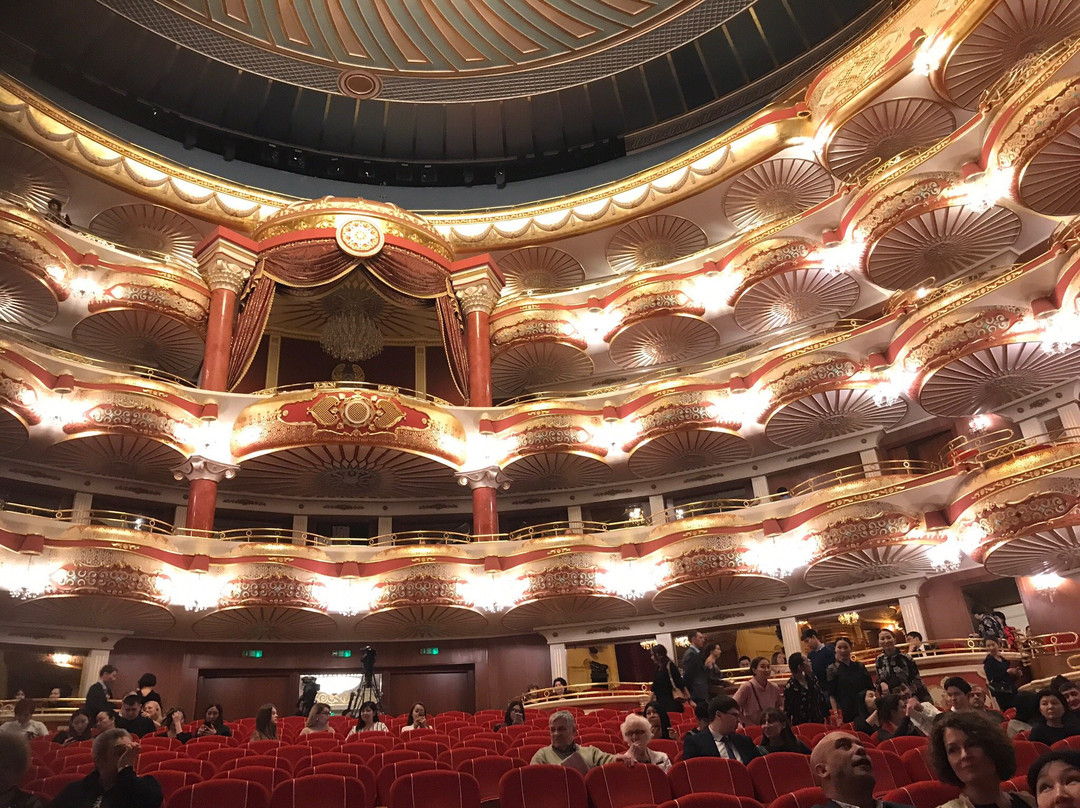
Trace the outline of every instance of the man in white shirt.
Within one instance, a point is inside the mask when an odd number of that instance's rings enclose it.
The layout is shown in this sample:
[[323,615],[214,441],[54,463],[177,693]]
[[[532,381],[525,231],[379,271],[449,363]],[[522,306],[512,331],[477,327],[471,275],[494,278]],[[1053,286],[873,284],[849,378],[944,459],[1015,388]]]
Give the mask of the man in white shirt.
[[688,734],[684,739],[683,759],[698,757],[721,757],[737,760],[745,764],[760,755],[760,751],[750,738],[736,734],[741,714],[741,709],[735,699],[726,695],[716,696],[709,704],[708,713],[710,723],[704,732]]
[[45,737],[50,733],[43,723],[32,719],[36,706],[34,700],[25,698],[17,702],[14,708],[14,716],[15,720],[5,723],[0,727],[0,731],[22,733],[30,740],[39,737]]

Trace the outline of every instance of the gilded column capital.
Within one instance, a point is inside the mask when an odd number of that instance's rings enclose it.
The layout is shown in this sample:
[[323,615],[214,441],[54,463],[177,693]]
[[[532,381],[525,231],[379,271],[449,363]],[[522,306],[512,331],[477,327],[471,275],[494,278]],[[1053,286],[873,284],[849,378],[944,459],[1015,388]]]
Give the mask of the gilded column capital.
[[175,480],[197,480],[201,479],[219,482],[224,479],[231,479],[235,477],[240,468],[239,465],[230,464],[217,461],[198,455],[193,455],[179,465],[171,470]]
[[466,315],[476,312],[491,313],[498,301],[505,282],[504,276],[490,256],[481,255],[455,263],[451,271],[451,283]]
[[497,466],[490,466],[485,468],[476,470],[456,472],[455,475],[459,484],[463,486],[467,486],[472,490],[479,488],[508,489],[512,480]]
[[499,293],[491,287],[485,284],[478,284],[455,290],[465,316],[475,312],[482,312],[490,315],[499,299]]
[[207,266],[200,267],[201,273],[211,291],[222,289],[239,295],[250,276],[253,268],[221,258],[216,258]]

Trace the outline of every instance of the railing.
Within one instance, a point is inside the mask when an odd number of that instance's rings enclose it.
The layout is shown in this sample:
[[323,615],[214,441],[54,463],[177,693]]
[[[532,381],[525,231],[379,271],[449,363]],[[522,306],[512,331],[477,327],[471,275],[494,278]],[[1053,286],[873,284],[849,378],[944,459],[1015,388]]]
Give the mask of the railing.
[[[1034,450],[1055,446],[1076,444],[1080,443],[1080,429],[1071,428],[1010,440],[998,444],[985,447],[975,455],[974,462],[982,464],[987,464],[1010,459]],[[1000,432],[1008,432],[1010,438],[1013,438],[1013,433],[1007,429]]]
[[[86,701],[81,698],[72,698],[50,699],[41,698],[35,700],[35,711],[31,719],[54,724],[61,723],[66,724],[74,711],[83,707]],[[0,701],[0,716],[4,716],[5,720],[13,716],[15,704],[19,701],[16,699],[5,699]]]
[[[938,639],[924,643],[924,647],[913,655],[916,660],[974,654],[985,655],[984,640],[980,637]],[[852,652],[852,658],[860,662],[873,664],[876,659],[884,651],[879,647],[875,647]],[[911,643],[897,643],[896,648],[905,653],[909,653]],[[1005,651],[1008,656],[1019,658],[1019,652]]]
[[859,464],[820,474],[794,485],[789,493],[793,497],[821,490],[844,483],[859,480],[891,476],[920,476],[941,470],[940,466],[929,461],[913,460],[887,460],[875,463]]
[[561,520],[517,529],[506,534],[506,539],[519,541],[546,538],[556,538],[560,536],[571,536],[601,533],[627,528],[643,526],[649,523],[643,518],[639,520],[630,520],[611,522],[581,520],[577,521]]
[[670,507],[652,515],[649,520],[653,524],[662,524],[680,520],[685,518],[729,512],[762,504],[784,500],[789,498],[791,494],[774,493],[763,496],[752,498],[720,498],[688,503]]
[[401,395],[443,406],[451,406],[448,401],[432,395],[407,388],[389,385],[355,381],[333,381],[331,382],[320,382],[300,383],[278,386],[257,391],[251,395],[266,397],[275,396],[286,392],[316,390],[367,390],[386,393],[392,395]]

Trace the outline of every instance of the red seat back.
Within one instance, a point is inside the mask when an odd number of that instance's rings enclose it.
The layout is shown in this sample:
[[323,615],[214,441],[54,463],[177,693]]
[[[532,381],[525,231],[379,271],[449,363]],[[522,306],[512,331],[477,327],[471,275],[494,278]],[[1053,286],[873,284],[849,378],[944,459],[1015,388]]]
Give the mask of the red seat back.
[[[668,739],[654,739],[649,741],[649,749],[666,754],[673,762],[683,749],[681,745],[678,741]],[[620,744],[620,752],[625,751],[624,747],[626,746],[625,742]]]
[[342,741],[333,733],[309,733],[298,738],[298,743],[312,748],[313,750],[325,752],[334,751],[340,747]]
[[308,761],[315,752],[314,748],[308,745],[302,744],[295,744],[281,747],[273,751],[273,756],[279,758],[289,761],[292,770],[296,770],[304,765],[308,765],[303,761]]
[[286,781],[274,790],[271,802],[271,808],[294,808],[311,806],[313,808],[356,808],[370,804],[365,785],[359,779],[330,774],[314,774]]
[[468,746],[460,746],[449,750],[441,752],[437,757],[437,761],[445,764],[452,769],[457,769],[460,762],[474,758],[487,756],[490,754],[489,750]]
[[150,751],[141,751],[139,757],[137,770],[139,774],[145,773],[151,766],[166,760],[174,760],[178,758],[183,757],[182,753],[169,750],[152,750]]
[[293,770],[291,762],[286,759],[273,755],[251,755],[226,761],[217,772],[229,771],[241,767],[255,766],[279,769],[291,774]]
[[532,765],[510,770],[500,780],[498,794],[499,808],[590,808],[584,779],[580,773],[567,767],[557,766]]
[[1056,750],[1071,749],[1080,750],[1080,736],[1072,736],[1056,742],[1052,744],[1051,749]]
[[810,765],[809,756],[803,754],[790,752],[776,752],[763,757],[755,758],[748,764],[747,769],[754,786],[756,798],[763,803],[770,804],[782,794],[796,790],[815,786],[815,780]]
[[267,766],[239,766],[235,768],[220,772],[212,779],[232,779],[245,780],[258,783],[265,787],[270,794],[279,783],[292,778],[291,772],[281,768],[275,768]]
[[508,755],[519,758],[529,765],[537,751],[549,745],[546,743],[533,743],[510,748],[507,752]]
[[762,804],[753,798],[713,792],[703,792],[699,793],[688,794],[661,804],[658,808],[763,808]]
[[928,746],[928,738],[921,736],[900,736],[883,741],[878,744],[877,749],[891,752],[899,756],[901,756],[910,749],[921,749]]
[[376,774],[376,787],[377,804],[381,806],[388,806],[390,791],[395,780],[399,777],[422,771],[434,770],[443,766],[428,758],[405,760],[385,765]]
[[473,757],[461,760],[453,767],[457,770],[472,776],[477,780],[480,791],[480,798],[482,802],[494,801],[498,800],[499,790],[499,783],[503,775],[519,765],[517,759],[505,756],[485,755],[478,757]]
[[909,749],[901,755],[901,759],[912,782],[938,780],[930,766],[928,758],[928,747]]
[[51,801],[68,785],[74,782],[78,782],[84,779],[85,775],[73,772],[63,772],[46,778],[41,781],[41,785],[39,793],[44,794]]
[[585,783],[590,802],[596,808],[626,808],[638,805],[656,805],[671,799],[671,790],[664,772],[653,764],[638,764],[629,768],[620,761],[593,768],[585,775]]
[[75,771],[79,766],[93,762],[91,752],[87,749],[82,749],[74,753],[70,753],[57,758],[55,768],[59,768],[59,772]]
[[1050,747],[1040,742],[1024,741],[1013,740],[1013,746],[1016,754],[1017,772],[1026,772],[1031,765],[1040,756],[1050,751]]
[[816,736],[830,731],[831,727],[823,723],[814,723],[809,722],[792,726],[793,733],[799,738],[808,742]]
[[507,754],[509,749],[509,745],[504,738],[488,738],[481,734],[471,736],[466,740],[469,746],[488,749],[491,754]]
[[207,760],[214,765],[216,769],[221,770],[227,762],[252,755],[251,751],[245,748],[239,747],[216,747],[214,748],[198,750],[191,757]]
[[183,746],[178,739],[165,736],[144,736],[139,741],[140,747],[144,753],[146,752],[160,750],[180,750]]
[[286,744],[281,740],[257,740],[250,741],[242,748],[246,748],[255,754],[263,754],[282,747]]
[[153,773],[154,779],[158,782],[162,790],[164,800],[166,801],[177,791],[186,786],[203,781],[197,773],[171,770],[158,770]]
[[449,749],[449,743],[445,744],[434,740],[415,740],[409,739],[403,744],[401,748],[412,751],[419,751],[429,756],[433,759],[436,759],[440,753]]
[[797,789],[784,794],[769,803],[768,808],[810,808],[825,804],[827,800],[821,787],[815,786]]
[[755,797],[754,784],[745,766],[739,761],[716,757],[696,757],[675,763],[668,773],[668,777],[674,797],[680,797],[696,792],[717,792],[738,796]]
[[158,770],[182,771],[193,772],[204,780],[210,779],[216,772],[216,768],[208,761],[191,758],[181,758],[158,762],[147,769],[145,773],[150,774]]
[[879,794],[907,785],[911,780],[900,757],[891,752],[868,748],[867,753],[871,760],[876,783],[874,793]]
[[915,808],[935,808],[958,797],[961,790],[955,786],[937,781],[921,781],[911,783],[907,785],[885,793],[880,797],[885,801],[909,805]]
[[[367,761],[367,765],[377,774],[385,766],[404,761],[424,759],[433,760],[429,755],[415,750],[396,749],[376,755]],[[382,806],[386,803],[380,803]]]
[[327,774],[359,780],[363,784],[365,791],[365,801],[361,808],[374,808],[376,800],[377,789],[376,778],[374,774],[367,766],[357,763],[324,763],[303,772],[297,773],[297,778],[309,776],[316,774]]
[[455,771],[435,769],[408,774],[396,779],[391,788],[387,808],[480,808],[480,793],[477,781],[470,775]]
[[353,757],[350,753],[339,751],[332,751],[330,752],[321,752],[313,755],[307,763],[308,767],[314,767],[320,764],[325,763],[353,762],[362,764],[368,759],[361,756]]
[[263,785],[252,781],[237,779],[213,779],[186,786],[173,793],[164,804],[166,808],[270,808],[270,794]]

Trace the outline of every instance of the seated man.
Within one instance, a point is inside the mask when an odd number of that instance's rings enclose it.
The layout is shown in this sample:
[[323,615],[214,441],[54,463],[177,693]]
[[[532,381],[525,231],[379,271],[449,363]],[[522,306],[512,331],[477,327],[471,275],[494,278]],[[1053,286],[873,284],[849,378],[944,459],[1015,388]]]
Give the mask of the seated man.
[[994,721],[1000,724],[1006,721],[1004,714],[987,706],[987,689],[980,685],[976,684],[971,686],[971,690],[968,695],[969,703],[974,710],[983,712]]
[[826,735],[813,749],[810,759],[811,768],[815,778],[827,797],[824,808],[897,808],[898,804],[879,801],[873,796],[876,783],[871,760],[859,739],[851,734],[840,732],[833,732]]
[[687,735],[684,740],[683,759],[707,756],[722,757],[739,761],[746,764],[761,754],[758,748],[749,737],[735,734],[738,726],[741,710],[734,698],[721,694],[710,701],[707,716],[710,722],[704,731]]
[[612,755],[592,746],[579,746],[574,741],[576,725],[573,715],[566,711],[557,711],[549,717],[549,726],[551,745],[540,749],[535,753],[530,762],[534,765],[539,764],[565,765],[574,768],[583,774],[592,768],[620,760],[631,766],[635,764],[632,757]]
[[140,736],[154,733],[158,728],[151,719],[142,714],[142,701],[138,693],[132,693],[124,698],[121,706],[120,713],[115,719],[114,724],[116,728],[125,730],[133,735]]
[[83,779],[70,784],[63,789],[51,804],[51,808],[94,808],[99,805],[111,808],[157,808],[162,804],[163,794],[159,783],[151,776],[138,777],[135,772],[138,763],[139,745],[127,731],[115,728],[103,732],[94,739],[92,753],[95,769]]

